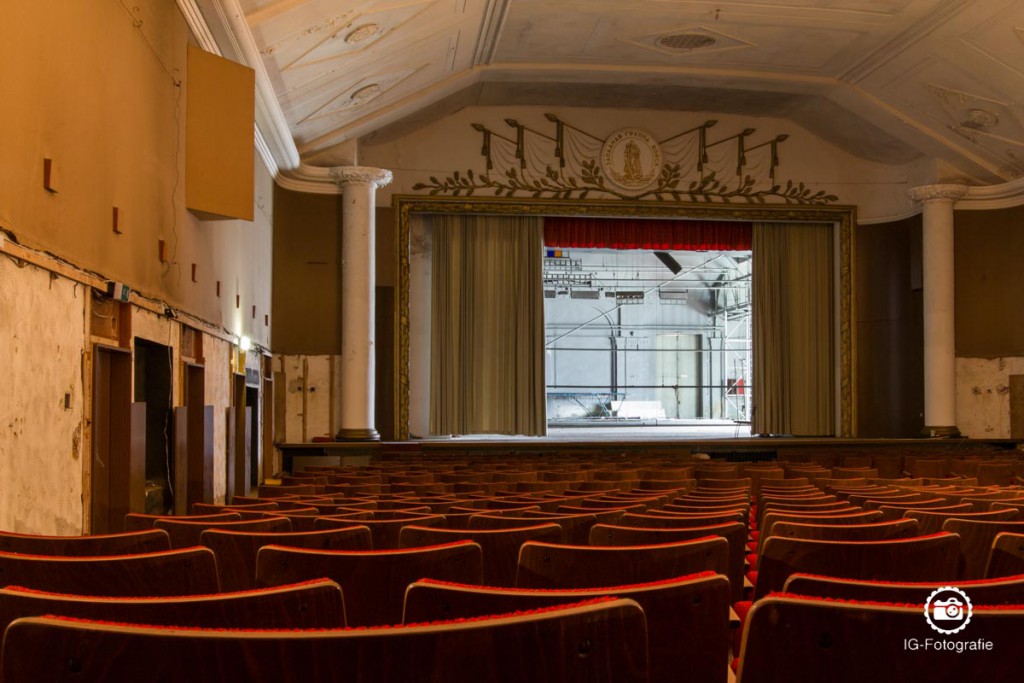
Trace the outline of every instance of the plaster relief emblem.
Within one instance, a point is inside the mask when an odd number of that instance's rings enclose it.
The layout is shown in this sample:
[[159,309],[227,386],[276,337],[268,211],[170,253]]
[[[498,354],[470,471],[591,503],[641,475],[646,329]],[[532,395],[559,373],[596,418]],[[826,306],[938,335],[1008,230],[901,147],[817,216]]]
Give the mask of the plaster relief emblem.
[[655,180],[662,167],[663,157],[661,146],[650,134],[643,130],[635,128],[624,128],[615,132],[605,141],[601,155],[601,167],[605,177],[620,188],[628,190],[639,190],[650,186]]

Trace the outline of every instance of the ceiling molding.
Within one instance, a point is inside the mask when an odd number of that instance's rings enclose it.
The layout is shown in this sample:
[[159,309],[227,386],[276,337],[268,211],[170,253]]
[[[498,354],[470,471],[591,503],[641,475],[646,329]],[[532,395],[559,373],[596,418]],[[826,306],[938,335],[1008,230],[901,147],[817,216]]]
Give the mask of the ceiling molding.
[[956,210],[987,210],[1009,208],[1024,205],[1024,177],[1002,184],[986,186],[970,186],[965,197],[957,201],[955,206]]
[[474,55],[473,64],[475,66],[492,63],[511,4],[511,0],[488,0],[488,4],[484,12],[484,19]]
[[281,188],[297,192],[313,194],[328,194],[335,195],[342,194],[342,188],[333,178],[330,174],[331,168],[301,164],[298,168],[283,171],[274,179]]
[[840,80],[856,83],[866,78],[880,67],[928,36],[937,28],[944,24],[968,5],[968,0],[943,0],[939,6],[928,11],[924,18],[891,38],[886,42],[839,76]]

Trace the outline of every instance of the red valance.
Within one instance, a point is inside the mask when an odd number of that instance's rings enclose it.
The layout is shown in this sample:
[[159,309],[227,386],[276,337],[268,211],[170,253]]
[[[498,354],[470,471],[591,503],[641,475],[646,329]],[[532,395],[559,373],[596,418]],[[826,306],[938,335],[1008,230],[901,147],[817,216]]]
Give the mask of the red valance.
[[732,221],[678,220],[575,217],[546,217],[544,224],[544,241],[546,247],[577,248],[636,249],[668,251],[742,251],[751,249],[752,235],[752,224],[748,222]]

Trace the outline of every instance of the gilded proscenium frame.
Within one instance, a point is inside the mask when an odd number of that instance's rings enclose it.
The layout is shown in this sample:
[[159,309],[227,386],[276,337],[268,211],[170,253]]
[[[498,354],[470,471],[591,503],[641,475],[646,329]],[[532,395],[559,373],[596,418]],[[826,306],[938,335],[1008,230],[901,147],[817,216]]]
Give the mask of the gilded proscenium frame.
[[763,204],[747,205],[675,202],[644,202],[613,200],[577,200],[444,197],[396,194],[393,198],[398,235],[399,299],[396,314],[398,334],[396,378],[397,424],[396,432],[398,440],[408,440],[410,409],[410,218],[412,214],[476,214],[554,216],[564,215],[610,217],[684,218],[778,222],[803,221],[835,224],[839,227],[840,381],[840,437],[856,437],[856,389],[855,382],[856,354],[853,318],[854,308],[854,251],[853,230],[856,223],[856,207],[848,205],[829,205]]

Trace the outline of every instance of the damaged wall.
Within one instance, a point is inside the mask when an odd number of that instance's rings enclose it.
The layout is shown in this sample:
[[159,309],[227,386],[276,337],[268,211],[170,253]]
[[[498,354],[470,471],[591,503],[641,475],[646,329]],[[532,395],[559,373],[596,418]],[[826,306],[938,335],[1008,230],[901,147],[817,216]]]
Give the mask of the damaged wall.
[[19,267],[10,258],[0,257],[0,367],[4,368],[0,389],[0,529],[23,533],[74,535],[83,532],[83,460],[90,456],[83,452],[83,412],[84,400],[83,371],[85,298],[89,296],[89,289],[32,266]]

